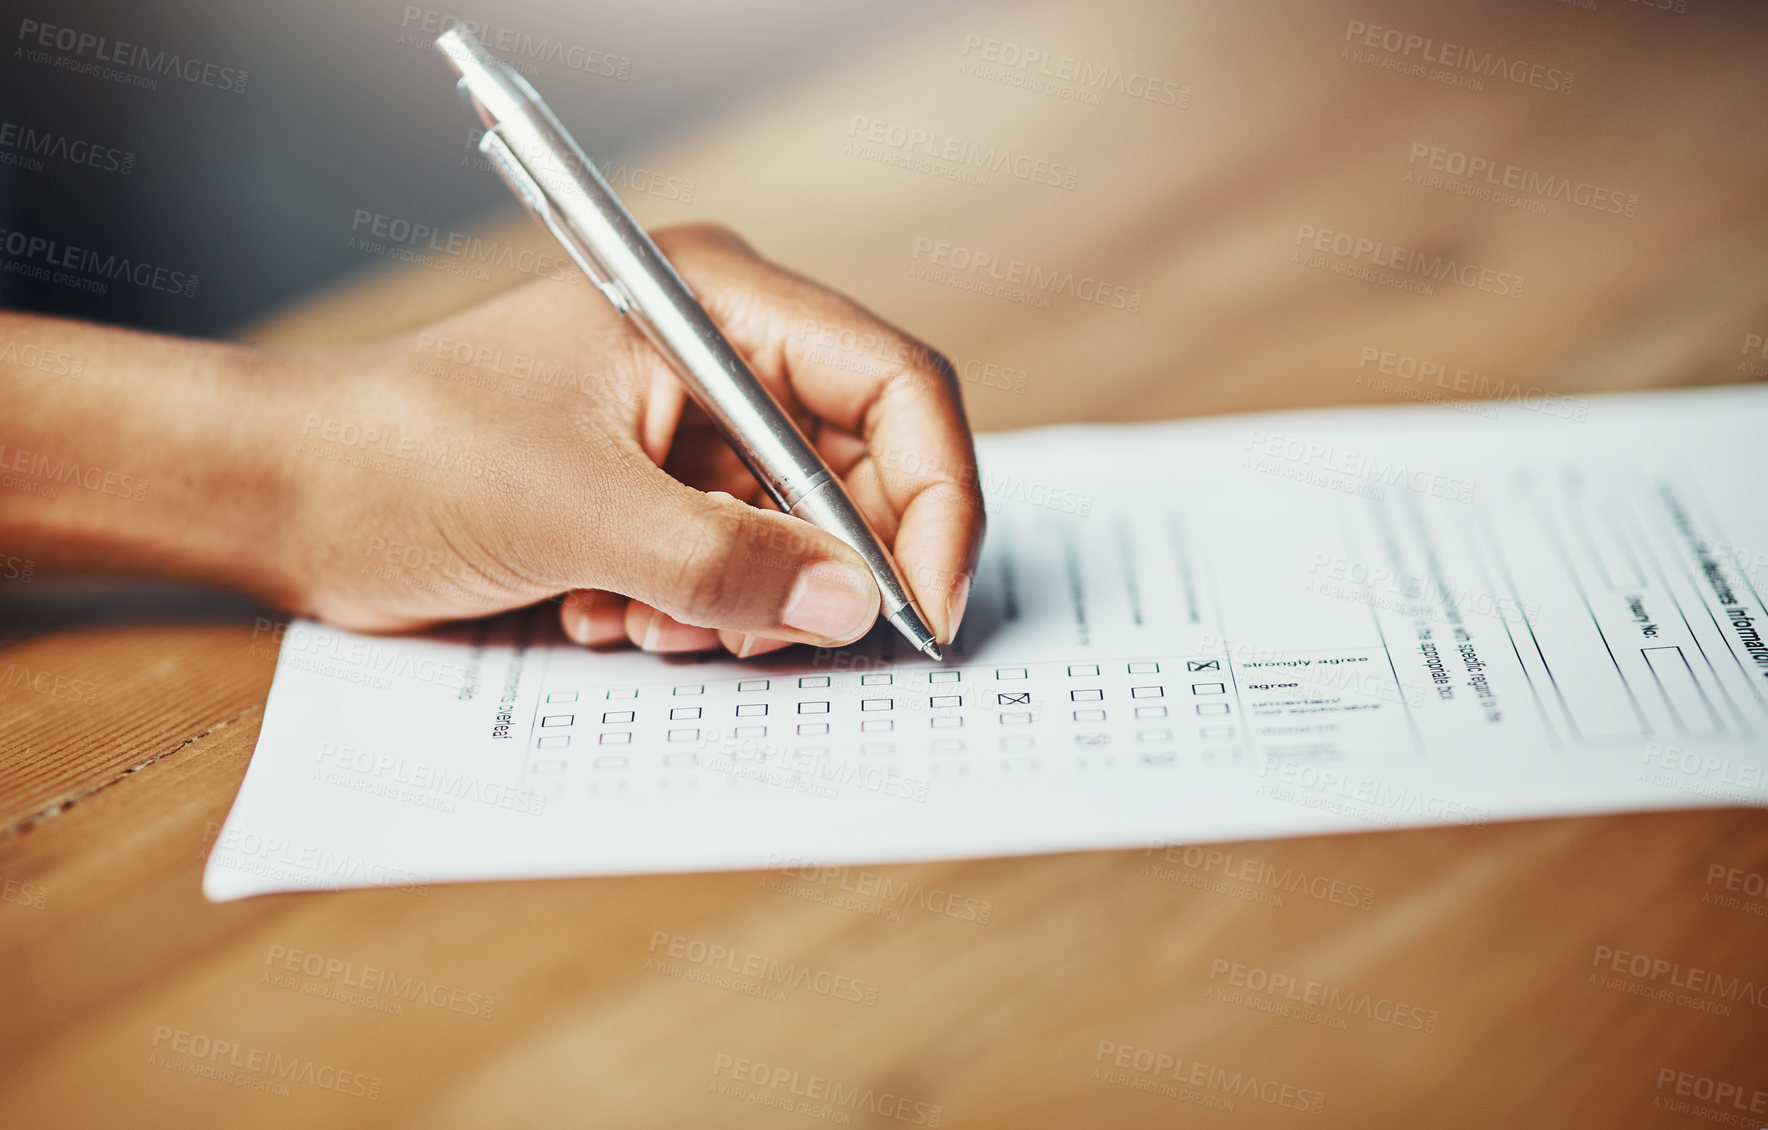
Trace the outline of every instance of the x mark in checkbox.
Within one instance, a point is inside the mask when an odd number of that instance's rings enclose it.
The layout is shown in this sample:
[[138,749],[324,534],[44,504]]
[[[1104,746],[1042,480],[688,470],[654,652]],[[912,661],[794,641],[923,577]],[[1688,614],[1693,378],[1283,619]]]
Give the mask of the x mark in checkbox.
[[1030,705],[1030,692],[1004,692],[997,694],[998,705]]

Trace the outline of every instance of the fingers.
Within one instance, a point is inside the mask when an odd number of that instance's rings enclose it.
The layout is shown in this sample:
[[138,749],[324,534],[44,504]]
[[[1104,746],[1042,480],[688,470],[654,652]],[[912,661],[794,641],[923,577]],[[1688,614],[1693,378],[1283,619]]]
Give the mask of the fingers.
[[622,549],[592,562],[594,574],[578,580],[580,587],[612,590],[634,599],[624,614],[623,633],[650,650],[692,650],[717,646],[720,630],[741,636],[831,646],[849,643],[866,633],[878,615],[879,593],[859,555],[832,536],[790,516],[755,508],[724,493],[702,494],[678,483],[654,467],[635,470],[635,487],[626,504],[601,517],[602,542]]
[[748,658],[773,652],[792,645],[790,641],[730,632],[719,632],[719,642],[737,658]]
[[666,461],[685,405],[686,393],[679,380],[664,366],[653,371],[641,424],[640,441],[646,453],[655,464],[662,465]]
[[791,646],[791,641],[684,625],[651,606],[608,592],[596,590],[572,590],[561,601],[561,625],[568,639],[583,646],[602,647],[629,642],[645,650],[661,653],[703,652],[721,646],[739,659],[760,655]]
[[972,442],[953,371],[943,357],[845,298],[764,260],[722,229],[691,226],[658,233],[657,240],[719,324],[776,395],[800,406],[837,429],[821,447],[882,536],[893,539],[892,552],[940,641],[949,642],[962,616],[986,524]]
[[623,626],[624,634],[645,651],[669,653],[711,650],[719,645],[719,633],[714,629],[681,623],[662,611],[637,600],[628,603]]
[[567,637],[579,644],[587,646],[605,646],[626,640],[625,611],[626,600],[615,594],[593,590],[575,590],[568,593],[560,605],[561,626]]

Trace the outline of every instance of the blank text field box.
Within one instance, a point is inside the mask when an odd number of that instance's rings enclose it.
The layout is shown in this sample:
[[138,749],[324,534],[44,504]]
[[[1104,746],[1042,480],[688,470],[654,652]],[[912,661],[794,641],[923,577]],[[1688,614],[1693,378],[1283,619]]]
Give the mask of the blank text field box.
[[1679,646],[1669,646],[1642,648],[1642,654],[1679,732],[1691,736],[1718,736],[1724,729],[1722,721]]

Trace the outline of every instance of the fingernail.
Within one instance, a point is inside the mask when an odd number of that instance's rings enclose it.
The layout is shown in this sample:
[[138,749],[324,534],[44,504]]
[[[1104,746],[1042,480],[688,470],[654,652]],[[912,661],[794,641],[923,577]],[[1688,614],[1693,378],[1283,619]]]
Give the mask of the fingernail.
[[833,561],[822,561],[803,568],[798,574],[780,620],[786,627],[831,640],[846,641],[860,634],[876,614],[879,598],[876,588],[869,576],[862,576]]
[[651,651],[656,649],[661,633],[664,617],[660,611],[653,611],[648,622],[640,644],[641,649]]
[[966,609],[971,590],[973,575],[963,573],[948,594],[946,605],[946,621],[948,626],[946,639],[940,642],[948,643],[954,638]]
[[590,620],[588,612],[579,606],[577,602],[568,599],[561,605],[561,625],[567,637],[577,644],[584,645],[589,643]]
[[737,642],[737,659],[746,660],[752,656],[763,656],[771,651],[780,651],[781,647],[790,647],[792,640],[781,640],[765,635],[747,635]]

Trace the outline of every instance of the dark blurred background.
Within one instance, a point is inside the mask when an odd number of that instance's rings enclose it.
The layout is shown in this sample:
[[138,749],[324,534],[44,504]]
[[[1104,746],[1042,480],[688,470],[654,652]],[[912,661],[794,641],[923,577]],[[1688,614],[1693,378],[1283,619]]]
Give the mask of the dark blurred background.
[[[437,32],[465,19],[535,83],[593,158],[606,163],[753,99],[800,72],[823,66],[933,6],[925,0],[872,4],[818,0],[665,0],[641,4],[546,0],[469,0],[435,7],[382,0],[184,0],[146,5],[108,0],[0,2],[7,45],[0,68],[0,298],[6,307],[189,335],[220,336],[331,280],[384,262],[349,246],[354,216],[362,210],[446,229],[512,204],[506,190],[489,173],[467,164],[470,124],[452,89],[450,71],[429,46]],[[116,282],[100,293],[18,272],[43,258],[15,253],[23,235],[196,277],[193,297]]]

